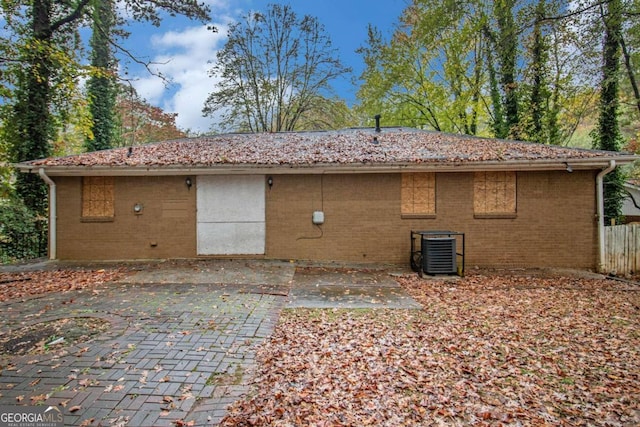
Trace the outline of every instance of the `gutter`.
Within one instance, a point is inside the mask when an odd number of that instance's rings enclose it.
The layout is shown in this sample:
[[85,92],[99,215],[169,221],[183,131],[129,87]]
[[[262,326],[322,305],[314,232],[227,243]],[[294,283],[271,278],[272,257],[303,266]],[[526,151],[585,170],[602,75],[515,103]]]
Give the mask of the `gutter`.
[[260,175],[271,174],[329,174],[382,173],[415,172],[464,172],[487,171],[555,171],[565,170],[570,166],[574,171],[601,169],[603,162],[615,161],[618,166],[638,160],[638,156],[629,156],[603,158],[567,158],[552,160],[532,160],[465,162],[425,162],[421,163],[403,162],[380,164],[372,163],[332,164],[328,163],[296,164],[218,164],[203,166],[173,165],[135,166],[40,166],[23,163],[15,165],[20,171],[28,173],[39,167],[45,167],[49,176],[169,176],[183,175],[254,174]]
[[608,167],[607,167],[597,174],[596,178],[597,190],[597,211],[598,233],[599,261],[598,272],[602,273],[605,265],[605,243],[606,245],[605,236],[604,211],[604,189],[603,180],[605,176],[616,168],[616,160],[610,160]]
[[49,260],[55,260],[57,255],[57,233],[56,226],[57,208],[56,185],[54,181],[50,177],[46,175],[44,168],[40,168],[38,172],[40,176],[49,186],[49,192],[50,196],[49,203]]

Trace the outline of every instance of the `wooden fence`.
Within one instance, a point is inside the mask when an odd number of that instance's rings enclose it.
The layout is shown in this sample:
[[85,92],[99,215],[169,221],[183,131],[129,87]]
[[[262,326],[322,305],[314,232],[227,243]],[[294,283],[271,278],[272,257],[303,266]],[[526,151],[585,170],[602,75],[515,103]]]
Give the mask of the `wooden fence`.
[[631,224],[627,225],[618,225],[605,227],[605,257],[603,269],[603,273],[611,273],[622,276],[640,272],[640,224]]

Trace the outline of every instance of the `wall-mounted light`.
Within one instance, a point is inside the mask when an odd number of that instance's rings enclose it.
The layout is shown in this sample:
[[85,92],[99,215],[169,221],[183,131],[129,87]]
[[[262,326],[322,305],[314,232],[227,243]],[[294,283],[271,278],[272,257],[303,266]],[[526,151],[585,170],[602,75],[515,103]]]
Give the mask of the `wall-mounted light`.
[[140,203],[135,203],[133,207],[133,212],[136,214],[142,214],[143,209],[143,205]]
[[273,185],[273,179],[270,175],[267,180],[267,183],[270,189]]
[[192,181],[190,177],[188,177],[185,179],[185,183],[189,190],[192,186]]
[[566,171],[570,173],[574,171],[573,170],[571,166],[566,162],[564,163],[566,167]]

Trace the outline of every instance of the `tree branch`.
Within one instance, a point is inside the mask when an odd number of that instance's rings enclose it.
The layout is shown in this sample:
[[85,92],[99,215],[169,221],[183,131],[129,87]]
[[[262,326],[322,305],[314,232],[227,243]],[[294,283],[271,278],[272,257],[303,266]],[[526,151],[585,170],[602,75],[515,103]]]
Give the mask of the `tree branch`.
[[75,10],[73,12],[57,21],[51,24],[50,31],[54,33],[61,27],[76,20],[80,17],[90,0],[81,0],[77,5]]
[[631,56],[628,50],[623,36],[620,34],[620,43],[622,50],[625,64],[634,95],[638,111],[640,111],[640,91],[637,84],[634,71],[631,62]]
[[148,61],[144,61],[135,56],[132,52],[121,45],[115,42],[109,37],[109,43],[116,49],[120,51],[133,62],[144,67],[150,75],[155,76],[159,78],[167,85],[170,83],[169,79],[161,73],[154,71],[151,67],[151,65],[164,65],[168,63],[168,61],[163,63],[159,62]]
[[602,1],[599,1],[583,8],[572,11],[566,14],[548,17],[543,17],[538,20],[540,23],[548,21],[553,21],[562,20],[576,16],[595,8],[600,7],[609,2],[606,0]]

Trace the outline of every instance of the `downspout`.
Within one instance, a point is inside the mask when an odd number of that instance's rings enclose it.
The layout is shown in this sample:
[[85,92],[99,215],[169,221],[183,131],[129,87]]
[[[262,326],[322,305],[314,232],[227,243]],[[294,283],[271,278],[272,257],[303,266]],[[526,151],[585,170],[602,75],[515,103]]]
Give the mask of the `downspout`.
[[49,205],[49,260],[55,260],[57,256],[56,252],[57,246],[56,235],[57,237],[56,224],[57,198],[56,197],[56,183],[45,173],[44,168],[39,168],[39,176],[49,185],[49,192],[50,196]]
[[616,164],[615,160],[610,160],[609,166],[598,173],[596,178],[597,188],[597,210],[598,232],[599,259],[598,272],[603,272],[605,261],[605,235],[604,212],[604,187],[603,180],[604,176],[611,172],[616,168]]

